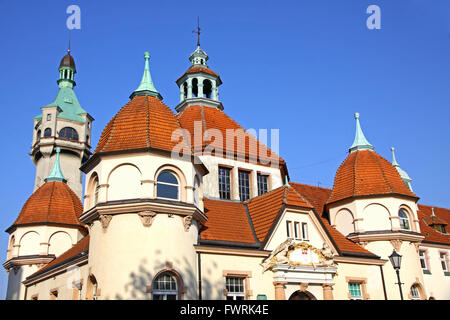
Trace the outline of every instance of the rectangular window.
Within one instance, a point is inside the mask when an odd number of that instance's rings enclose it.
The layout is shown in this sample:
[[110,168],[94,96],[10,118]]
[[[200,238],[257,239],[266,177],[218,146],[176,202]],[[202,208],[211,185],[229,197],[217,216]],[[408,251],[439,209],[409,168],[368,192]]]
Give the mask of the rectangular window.
[[308,241],[309,240],[308,229],[307,223],[302,223],[302,237],[304,241]]
[[293,233],[292,230],[292,222],[290,221],[286,221],[287,233],[287,237],[290,238],[291,238]]
[[227,200],[231,199],[231,169],[222,167],[219,167],[219,194],[221,199],[227,199]]
[[427,270],[426,255],[425,251],[421,251],[423,250],[419,251],[419,254],[421,267],[423,270]]
[[47,114],[47,121],[51,121],[51,114]]
[[258,194],[258,196],[263,194],[267,192],[268,190],[268,175],[264,175],[259,173],[257,175]]
[[241,201],[245,201],[249,199],[250,197],[250,181],[249,183],[250,172],[246,171],[241,171],[241,169],[238,173],[239,177],[239,189],[240,199]]
[[349,286],[350,298],[352,300],[361,300],[363,299],[361,287],[361,283],[355,282],[349,282]]
[[294,238],[298,240],[299,239],[301,239],[300,234],[300,226],[299,222],[294,222]]
[[245,298],[245,289],[244,280],[246,279],[239,277],[226,277],[227,300],[244,300]]
[[441,264],[443,271],[447,272],[448,271],[447,260],[447,254],[442,252],[441,251],[440,256]]

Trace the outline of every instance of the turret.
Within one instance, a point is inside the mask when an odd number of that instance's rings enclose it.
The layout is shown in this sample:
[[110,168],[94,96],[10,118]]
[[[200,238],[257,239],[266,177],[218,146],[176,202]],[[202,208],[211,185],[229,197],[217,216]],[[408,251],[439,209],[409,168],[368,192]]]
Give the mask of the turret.
[[42,113],[34,118],[34,129],[33,140],[30,154],[33,161],[36,166],[36,176],[33,190],[36,191],[44,182],[44,178],[49,175],[52,164],[55,160],[57,147],[61,148],[62,170],[66,173],[67,183],[80,199],[82,195],[82,174],[79,168],[83,162],[87,160],[91,153],[90,151],[92,123],[93,119],[81,106],[77,98],[73,89],[76,84],[74,78],[76,72],[75,61],[71,54],[69,49],[67,53],[62,59],[59,66],[59,78],[57,82],[59,89],[56,97],[53,102],[41,108]]

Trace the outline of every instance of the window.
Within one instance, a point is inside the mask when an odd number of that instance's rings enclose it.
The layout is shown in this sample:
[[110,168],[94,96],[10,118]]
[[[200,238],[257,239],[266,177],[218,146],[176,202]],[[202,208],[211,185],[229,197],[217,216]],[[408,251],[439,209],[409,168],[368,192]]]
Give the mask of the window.
[[98,203],[98,199],[100,187],[98,180],[95,181],[94,196],[94,200],[93,204],[94,206]]
[[244,300],[245,298],[245,293],[244,278],[238,277],[227,277],[226,280],[227,300]]
[[50,128],[46,128],[44,131],[44,137],[50,137],[52,134],[52,130]]
[[419,300],[421,299],[420,296],[419,290],[417,285],[413,285],[410,290],[411,299],[414,300]]
[[231,180],[230,175],[231,169],[222,167],[219,167],[219,194],[221,199],[231,199]]
[[259,173],[257,175],[258,194],[259,195],[261,195],[267,192],[268,190],[268,175],[264,175]]
[[292,238],[293,234],[292,226],[292,222],[290,221],[286,221],[287,232],[287,236],[288,238]]
[[59,133],[59,137],[71,140],[75,140],[78,141],[78,134],[76,130],[70,127],[66,127],[62,129],[61,129]]
[[41,130],[38,130],[36,134],[36,141],[39,142],[41,137]]
[[443,252],[440,252],[440,259],[442,268],[444,272],[448,272],[447,258],[447,254]]
[[442,233],[446,234],[446,230],[445,225],[439,224],[435,224],[431,226],[432,228],[441,233]]
[[420,262],[422,270],[428,270],[427,265],[427,263],[426,252],[422,250],[419,251]]
[[173,199],[178,200],[179,188],[179,184],[177,179],[175,175],[172,173],[168,171],[163,171],[158,175],[157,182],[157,197],[160,198]]
[[406,212],[404,209],[400,209],[398,213],[400,220],[400,228],[404,230],[410,230],[410,225],[407,213]]
[[167,272],[160,275],[154,280],[153,285],[153,300],[177,300],[178,296],[177,285],[176,278]]
[[194,203],[197,207],[199,203],[199,184],[198,180],[199,181],[197,177],[195,177],[194,180],[194,191],[193,189],[194,195]]
[[362,294],[361,283],[355,282],[349,282],[349,287],[350,299],[353,300],[362,300],[363,298]]
[[301,239],[300,232],[300,226],[299,222],[294,222],[294,239]]
[[308,241],[309,240],[308,229],[307,223],[302,223],[302,237],[304,241]]
[[51,114],[47,114],[47,121],[51,121]]
[[240,199],[241,201],[245,201],[249,199],[250,197],[250,192],[249,179],[250,173],[247,171],[240,171],[238,172],[239,176],[239,189]]

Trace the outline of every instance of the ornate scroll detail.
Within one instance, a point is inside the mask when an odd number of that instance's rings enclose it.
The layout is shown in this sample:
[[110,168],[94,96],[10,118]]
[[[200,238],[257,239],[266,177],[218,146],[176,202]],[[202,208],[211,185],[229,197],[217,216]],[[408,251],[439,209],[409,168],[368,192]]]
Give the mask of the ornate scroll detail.
[[390,242],[395,250],[397,251],[401,251],[400,250],[402,244],[402,240],[394,239],[396,240],[390,240]]
[[103,228],[105,231],[108,228],[109,224],[112,219],[112,215],[100,215],[100,221]]
[[152,224],[156,215],[156,212],[150,211],[143,211],[138,214],[144,227],[150,227]]
[[333,256],[334,257],[333,252],[326,242],[324,243],[322,249],[318,249],[306,242],[296,243],[290,238],[289,238],[275,249],[268,258],[265,259],[261,264],[264,273],[267,269],[272,269],[275,264],[287,264],[293,266],[311,266],[315,269],[318,267],[329,267],[334,266]]
[[292,238],[288,238],[287,240],[282,243],[274,250],[272,252],[261,264],[263,268],[263,273],[267,270],[272,268],[276,263],[285,264],[289,262],[288,256],[288,252],[291,247],[294,243]]
[[184,230],[187,232],[192,224],[192,218],[193,220],[192,216],[188,215],[189,216],[185,216],[183,219]]

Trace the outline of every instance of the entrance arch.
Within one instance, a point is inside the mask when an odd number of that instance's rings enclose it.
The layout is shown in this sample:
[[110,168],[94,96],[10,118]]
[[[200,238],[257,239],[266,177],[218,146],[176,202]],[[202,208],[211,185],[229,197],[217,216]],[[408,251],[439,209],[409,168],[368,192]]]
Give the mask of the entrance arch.
[[307,291],[303,291],[297,290],[299,291],[295,291],[289,298],[289,300],[317,300],[315,296],[309,292]]

